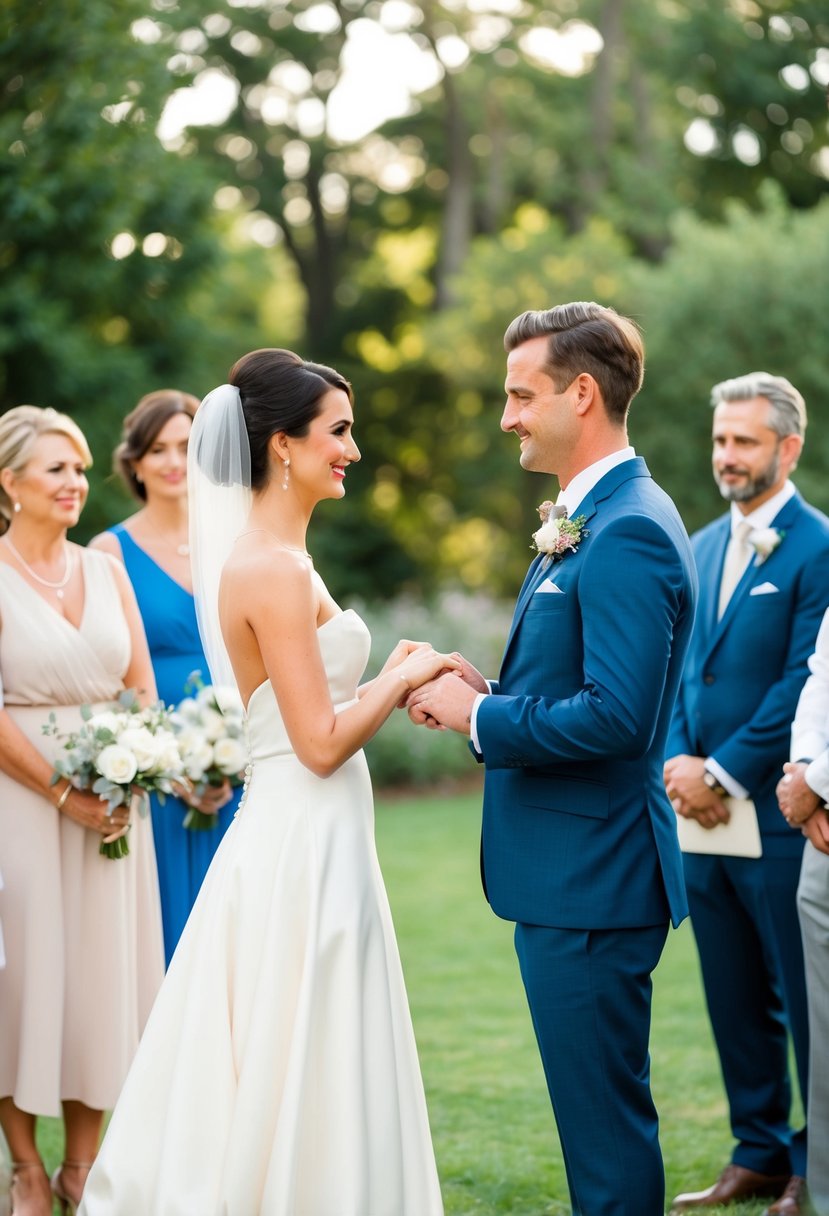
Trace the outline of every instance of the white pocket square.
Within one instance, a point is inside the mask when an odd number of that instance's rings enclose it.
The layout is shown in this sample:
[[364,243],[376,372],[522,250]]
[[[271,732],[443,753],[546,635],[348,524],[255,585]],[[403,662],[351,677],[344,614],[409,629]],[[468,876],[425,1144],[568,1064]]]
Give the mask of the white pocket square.
[[765,595],[779,592],[779,588],[772,583],[767,581],[751,589],[750,596],[754,596]]
[[554,593],[563,594],[562,589],[559,587],[549,579],[547,579],[538,587],[534,593],[535,595],[549,593]]

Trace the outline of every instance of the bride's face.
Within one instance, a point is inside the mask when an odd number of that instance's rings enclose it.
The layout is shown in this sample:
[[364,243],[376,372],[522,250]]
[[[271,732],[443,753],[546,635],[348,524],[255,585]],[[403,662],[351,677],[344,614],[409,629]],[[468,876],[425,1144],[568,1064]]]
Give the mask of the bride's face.
[[[360,452],[353,438],[353,410],[347,394],[339,389],[333,388],[321,398],[319,413],[310,424],[306,437],[288,440],[290,456],[289,484],[298,491],[307,491],[318,501],[327,498],[340,498],[344,496],[346,472],[349,465],[360,460]],[[276,475],[281,478],[283,474],[279,470]]]

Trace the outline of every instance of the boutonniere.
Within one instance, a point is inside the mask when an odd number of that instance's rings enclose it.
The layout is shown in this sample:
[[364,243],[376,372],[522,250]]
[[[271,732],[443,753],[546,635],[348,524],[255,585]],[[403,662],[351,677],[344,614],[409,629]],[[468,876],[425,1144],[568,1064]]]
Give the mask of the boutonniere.
[[573,519],[568,519],[565,515],[556,516],[553,502],[546,501],[537,508],[543,525],[533,535],[533,547],[544,556],[543,569],[553,561],[561,559],[569,552],[575,552],[582,540],[588,533],[584,526],[587,517],[581,515]]
[[759,566],[769,557],[780,544],[785,536],[785,532],[772,527],[763,529],[755,529],[749,534],[748,543],[755,551],[756,555],[754,564]]

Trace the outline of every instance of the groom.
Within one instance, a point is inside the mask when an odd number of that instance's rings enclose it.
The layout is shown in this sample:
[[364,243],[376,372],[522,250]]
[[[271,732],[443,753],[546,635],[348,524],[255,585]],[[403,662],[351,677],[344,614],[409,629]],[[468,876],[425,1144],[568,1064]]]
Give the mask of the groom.
[[488,683],[465,661],[462,677],[444,676],[408,698],[413,722],[467,733],[486,770],[483,815],[482,868],[486,895],[496,915],[515,922],[516,948],[563,1150],[573,1212],[581,1216],[656,1216],[664,1211],[664,1182],[656,1113],[650,1092],[648,1046],[652,972],[659,960],[670,921],[677,925],[687,913],[674,814],[661,782],[665,740],[693,620],[696,581],[689,543],[676,509],[627,442],[627,410],[643,379],[643,346],[635,324],[608,308],[582,301],[518,316],[507,329],[506,404],[500,427],[520,440],[520,463],[525,469],[558,475],[560,500],[536,538],[539,551],[519,596],[498,682]]

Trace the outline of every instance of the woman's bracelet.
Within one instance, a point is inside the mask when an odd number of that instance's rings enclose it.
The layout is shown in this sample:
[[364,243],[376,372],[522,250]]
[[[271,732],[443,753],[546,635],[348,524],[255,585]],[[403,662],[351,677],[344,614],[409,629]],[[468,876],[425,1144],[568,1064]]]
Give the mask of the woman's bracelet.
[[58,811],[62,810],[73,788],[72,782],[67,779],[67,783],[55,805]]

